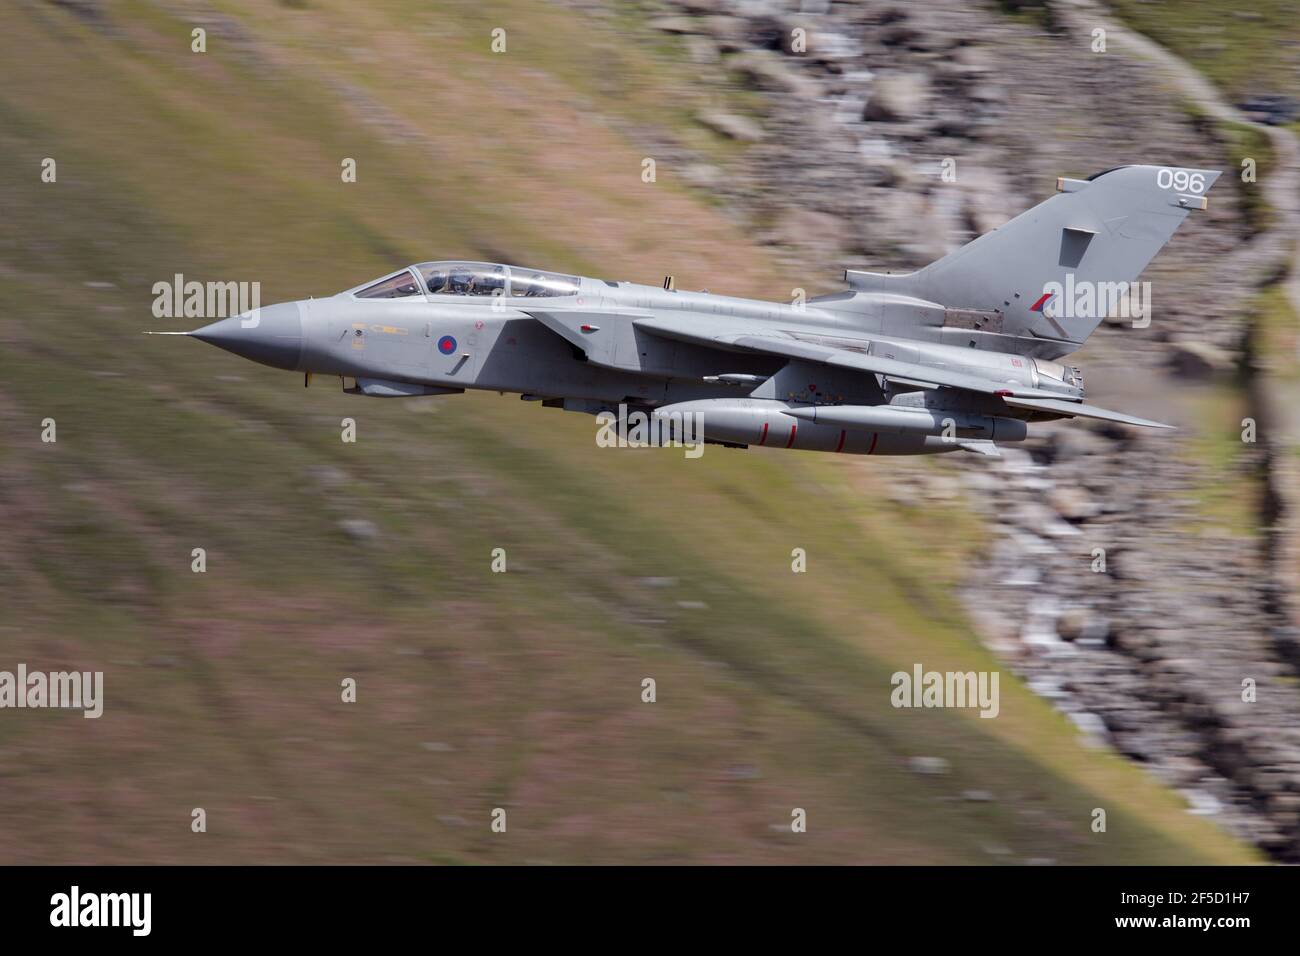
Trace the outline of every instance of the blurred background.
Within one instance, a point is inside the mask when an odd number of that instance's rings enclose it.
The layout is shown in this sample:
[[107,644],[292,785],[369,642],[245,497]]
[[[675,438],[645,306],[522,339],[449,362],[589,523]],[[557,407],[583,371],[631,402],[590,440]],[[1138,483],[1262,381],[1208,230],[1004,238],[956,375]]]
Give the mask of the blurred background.
[[[1294,631],[1297,428],[1296,132],[1300,129],[1300,11],[1292,1],[1051,3],[740,0],[348,3],[344,0],[9,0],[0,18],[0,668],[104,670],[105,712],[0,711],[0,863],[1240,863],[1300,860],[1300,657]],[[139,333],[202,323],[151,315],[156,281],[260,281],[262,303],[332,294],[417,260],[482,259],[784,301],[838,289],[843,268],[914,269],[1049,196],[1056,180],[1133,162],[1225,169],[1206,214],[1191,217],[1151,268],[1152,324],[1107,323],[1076,357],[1097,403],[1180,424],[1176,434],[1051,425],[1002,459],[874,460],[765,450],[599,450],[593,421],[493,394],[378,402],[242,361],[196,342]],[[928,670],[1000,670],[1000,714],[891,708],[889,675],[919,662]],[[508,573],[490,573],[492,549],[506,549]],[[340,442],[341,418],[356,419],[357,442]],[[792,549],[805,548],[808,573],[791,574]],[[490,832],[494,807],[508,811],[507,833]],[[807,811],[807,833],[790,832],[794,807]],[[57,443],[40,441],[44,418],[57,421]],[[191,810],[202,807],[208,832],[191,833]],[[191,572],[192,549],[206,549],[206,573]]]

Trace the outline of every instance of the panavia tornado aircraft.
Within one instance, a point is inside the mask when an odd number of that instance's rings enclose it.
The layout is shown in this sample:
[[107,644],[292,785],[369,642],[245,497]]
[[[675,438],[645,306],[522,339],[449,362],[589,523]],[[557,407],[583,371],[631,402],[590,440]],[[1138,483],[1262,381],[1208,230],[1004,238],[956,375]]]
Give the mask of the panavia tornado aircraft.
[[922,454],[963,450],[996,455],[995,441],[1023,441],[1031,422],[1080,417],[1151,427],[1168,426],[1085,403],[1081,372],[1056,361],[1079,347],[1193,209],[1204,209],[1217,171],[1129,164],[1084,179],[1059,179],[1052,197],[919,271],[898,275],[845,271],[846,291],[786,304],[676,290],[669,278],[663,288],[487,263],[451,261],[424,262],[329,297],[270,305],[184,333],[257,362],[283,369],[341,376],[348,393],[385,397],[451,394],[474,388],[516,393],[549,407],[589,413],[639,411],[660,421],[688,415],[701,423],[705,442],[879,455]]

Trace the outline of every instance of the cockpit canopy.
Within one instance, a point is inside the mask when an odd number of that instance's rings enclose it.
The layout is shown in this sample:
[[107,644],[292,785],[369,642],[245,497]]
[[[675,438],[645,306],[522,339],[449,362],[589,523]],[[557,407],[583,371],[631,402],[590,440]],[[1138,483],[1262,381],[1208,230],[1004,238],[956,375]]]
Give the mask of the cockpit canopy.
[[579,278],[544,271],[489,263],[438,261],[417,264],[362,288],[352,294],[360,298],[398,298],[422,294],[444,296],[487,296],[498,295],[513,298],[546,298],[576,295],[580,290]]

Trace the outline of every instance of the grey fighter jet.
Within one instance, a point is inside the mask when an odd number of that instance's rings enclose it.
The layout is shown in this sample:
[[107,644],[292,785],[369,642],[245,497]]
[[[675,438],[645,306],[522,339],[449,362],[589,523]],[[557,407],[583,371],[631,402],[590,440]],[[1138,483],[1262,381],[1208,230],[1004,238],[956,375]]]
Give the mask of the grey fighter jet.
[[1023,440],[1032,422],[1079,417],[1143,426],[1169,427],[1086,403],[1080,370],[1057,361],[1081,346],[1102,319],[1135,298],[1138,276],[1192,210],[1203,209],[1219,171],[1129,164],[1084,179],[1059,179],[1054,196],[917,272],[896,275],[846,271],[847,290],[802,302],[778,303],[677,290],[669,278],[663,288],[483,262],[422,262],[327,298],[274,304],[184,333],[270,367],[341,377],[348,393],[380,397],[439,395],[479,389],[516,393],[549,407],[590,413],[639,411],[656,421],[696,415],[705,441],[737,447],[759,446],[876,455],[923,454],[962,450],[996,455],[995,443]]

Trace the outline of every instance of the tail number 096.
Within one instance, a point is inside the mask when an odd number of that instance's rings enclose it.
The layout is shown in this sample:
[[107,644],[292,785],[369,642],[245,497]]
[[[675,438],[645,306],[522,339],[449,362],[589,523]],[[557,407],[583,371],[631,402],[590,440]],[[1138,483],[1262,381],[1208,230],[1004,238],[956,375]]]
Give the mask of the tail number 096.
[[1160,168],[1157,172],[1157,186],[1162,189],[1173,189],[1179,192],[1189,192],[1195,194],[1203,193],[1206,187],[1204,174],[1183,169]]

